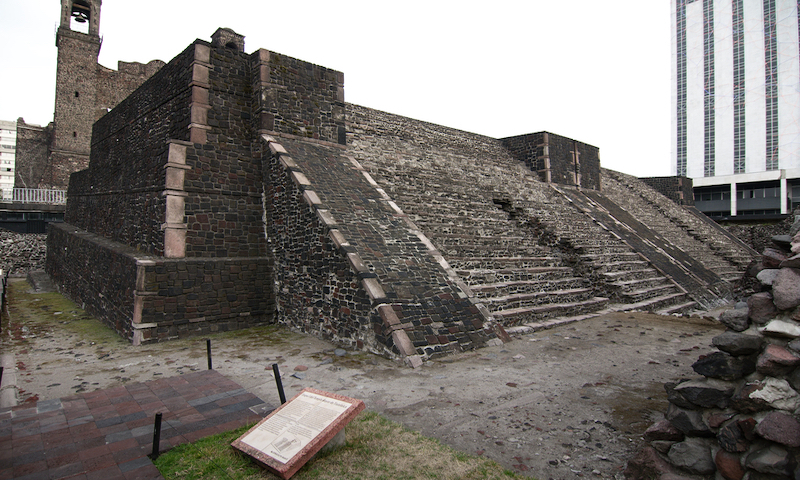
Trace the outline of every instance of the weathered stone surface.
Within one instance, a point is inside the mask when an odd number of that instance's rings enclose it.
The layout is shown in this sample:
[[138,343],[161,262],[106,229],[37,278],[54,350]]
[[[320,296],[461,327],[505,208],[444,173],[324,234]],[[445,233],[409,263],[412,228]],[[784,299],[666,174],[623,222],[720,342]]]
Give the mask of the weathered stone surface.
[[708,355],[700,356],[698,360],[692,365],[693,370],[697,373],[704,376],[714,378],[725,380],[735,380],[743,377],[755,371],[755,359],[749,356],[734,357],[727,353],[723,352],[715,352]]
[[791,245],[791,250],[790,250],[792,254],[800,254],[800,233],[797,233],[799,234],[795,234],[792,238]]
[[719,450],[715,456],[715,464],[718,472],[727,480],[741,480],[745,474],[745,470],[741,465],[739,455],[734,454],[724,450]]
[[724,425],[717,434],[717,439],[721,448],[729,452],[745,452],[749,447],[750,443],[741,428],[739,422],[733,421]]
[[[786,256],[783,250],[781,250],[774,248],[766,248],[762,254],[762,265],[767,269],[772,269],[779,268],[781,262],[785,260]],[[786,245],[788,248],[788,241]]]
[[755,430],[758,435],[765,439],[791,447],[800,447],[800,423],[794,417],[781,412],[774,411],[767,414],[765,418],[758,423]]
[[788,310],[800,305],[800,269],[790,268],[782,268],[774,281],[772,291],[774,304],[780,310]]
[[757,277],[762,286],[772,286],[774,282],[780,271],[780,269],[776,268],[770,269],[765,269],[760,272]]
[[761,292],[753,295],[748,298],[748,309],[749,317],[754,323],[763,324],[772,319],[777,315],[777,309],[773,301],[773,295],[769,292]]
[[711,454],[711,450],[707,441],[702,439],[694,438],[687,438],[685,441],[674,444],[669,450],[668,457],[672,464],[696,474],[705,475],[713,473],[716,469],[714,461]]
[[644,435],[645,440],[650,441],[680,441],[684,439],[684,434],[676,428],[667,420],[664,419],[650,426],[645,432]]
[[752,452],[748,454],[745,460],[745,466],[763,473],[779,475],[788,475],[790,472],[790,462],[789,452],[785,449],[775,445],[771,445]]
[[800,337],[789,342],[787,346],[790,349],[795,352],[800,352]]
[[649,443],[654,448],[659,452],[665,455],[667,454],[672,445],[676,443],[675,441],[661,440],[654,440]]
[[785,378],[793,389],[800,392],[800,368],[796,368]]
[[781,337],[796,338],[800,337],[800,324],[792,320],[777,319],[773,319],[764,326],[759,328],[759,331],[765,335],[776,337]]
[[734,383],[712,378],[702,378],[681,383],[675,387],[675,391],[688,401],[694,405],[705,408],[726,408],[730,403],[731,397],[735,390],[736,385]]
[[756,368],[759,373],[772,376],[780,376],[788,374],[793,369],[800,364],[800,357],[799,357],[787,349],[778,345],[769,344],[759,356],[756,364]]
[[749,413],[756,412],[769,409],[769,403],[766,401],[758,397],[751,397],[752,394],[762,389],[766,386],[760,382],[749,382],[740,386],[734,394],[730,406],[740,412]]
[[747,309],[738,309],[727,310],[722,313],[719,318],[720,322],[732,330],[739,332],[746,330],[749,325],[749,314]]
[[722,424],[726,422],[735,416],[735,413],[731,412],[721,412],[717,413],[712,413],[707,417],[706,422],[710,428],[715,429],[719,428]]
[[698,407],[687,400],[681,395],[675,389],[680,383],[688,381],[688,379],[682,379],[678,382],[668,382],[663,385],[667,394],[667,400],[671,403],[676,405],[682,408],[692,410],[696,410]]
[[785,260],[780,264],[780,268],[800,268],[800,254],[790,257]]
[[760,401],[765,402],[768,407],[773,409],[782,410],[793,411],[800,407],[800,394],[792,388],[786,380],[767,377],[761,384],[760,388],[758,388],[749,393],[749,398],[755,401]]
[[647,479],[658,478],[663,474],[674,473],[673,467],[659,455],[657,451],[648,445],[645,445],[636,455],[635,457],[629,460],[625,469],[624,474],[625,478],[629,480],[643,480]]
[[763,342],[763,337],[754,335],[737,333],[732,331],[727,331],[722,334],[717,336],[712,339],[712,344],[720,350],[735,356],[747,355],[759,352]]
[[701,413],[697,411],[684,409],[670,403],[665,416],[675,428],[687,435],[694,436],[713,436],[713,433],[705,422]]

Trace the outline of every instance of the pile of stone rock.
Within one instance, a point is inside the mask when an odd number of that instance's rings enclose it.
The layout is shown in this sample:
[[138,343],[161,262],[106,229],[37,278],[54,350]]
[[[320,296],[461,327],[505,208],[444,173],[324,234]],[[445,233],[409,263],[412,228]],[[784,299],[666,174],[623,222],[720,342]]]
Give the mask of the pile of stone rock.
[[21,234],[2,229],[0,229],[0,269],[8,273],[13,276],[24,275],[33,270],[43,270],[46,256],[46,234]]
[[800,331],[800,216],[796,216],[789,235],[771,237],[774,246],[765,249],[756,273],[760,290],[721,315],[720,319],[728,330],[713,339],[713,344],[719,351],[700,357],[692,367],[699,377],[665,385],[670,403],[664,419],[649,428],[644,435],[648,443],[628,464],[626,478],[722,478],[731,480],[750,479],[800,478]]

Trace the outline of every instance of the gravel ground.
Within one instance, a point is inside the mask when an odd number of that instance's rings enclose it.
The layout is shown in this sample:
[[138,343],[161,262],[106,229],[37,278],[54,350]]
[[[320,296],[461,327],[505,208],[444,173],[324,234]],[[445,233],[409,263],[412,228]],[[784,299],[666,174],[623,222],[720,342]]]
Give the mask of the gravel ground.
[[[696,317],[666,317],[643,313],[627,312],[608,315],[516,338],[504,345],[467,352],[428,362],[416,370],[374,355],[344,350],[313,337],[293,333],[282,327],[267,327],[212,335],[213,367],[268,403],[278,402],[271,364],[278,363],[288,398],[309,386],[365,400],[366,407],[464,452],[490,457],[512,470],[541,479],[621,478],[625,463],[642,444],[641,433],[666,412],[667,402],[663,384],[684,377],[696,377],[690,366],[702,354],[712,353],[711,339],[723,331],[718,322]],[[4,316],[0,350],[15,355],[20,402],[43,400],[139,381],[145,381],[206,368],[206,339],[194,338],[134,347],[57,294],[27,292],[27,283],[20,278],[12,281],[9,313]]]

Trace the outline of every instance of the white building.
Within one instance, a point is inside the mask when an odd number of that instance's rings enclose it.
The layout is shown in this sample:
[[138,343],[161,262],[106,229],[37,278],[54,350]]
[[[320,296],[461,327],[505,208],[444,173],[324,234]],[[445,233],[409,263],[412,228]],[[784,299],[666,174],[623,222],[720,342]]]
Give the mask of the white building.
[[693,178],[696,207],[713,217],[760,217],[790,213],[793,206],[800,205],[800,27],[797,0],[672,0],[672,173]]
[[0,199],[8,201],[12,199],[15,177],[16,138],[17,138],[16,125],[16,121],[8,121],[0,120]]

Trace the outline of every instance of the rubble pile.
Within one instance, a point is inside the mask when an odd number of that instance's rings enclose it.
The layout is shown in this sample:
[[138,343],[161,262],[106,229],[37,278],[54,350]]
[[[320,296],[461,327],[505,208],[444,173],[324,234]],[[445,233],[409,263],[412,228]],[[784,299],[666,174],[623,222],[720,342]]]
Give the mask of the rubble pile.
[[626,478],[722,478],[730,480],[757,479],[800,478],[800,367],[800,215],[797,215],[789,235],[772,236],[772,246],[764,249],[760,265],[755,270],[760,290],[721,315],[720,320],[728,329],[711,341],[718,351],[700,357],[691,367],[700,376],[666,384],[669,405],[664,419],[651,426],[645,433],[646,446],[628,464]]
[[46,253],[46,234],[22,234],[0,229],[0,269],[12,275],[24,275],[33,270],[43,270],[44,268]]

